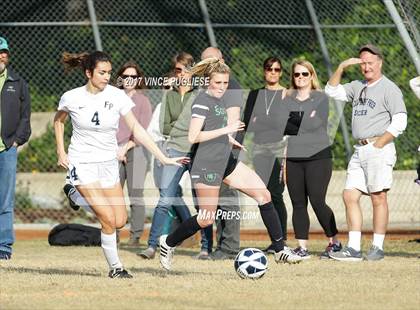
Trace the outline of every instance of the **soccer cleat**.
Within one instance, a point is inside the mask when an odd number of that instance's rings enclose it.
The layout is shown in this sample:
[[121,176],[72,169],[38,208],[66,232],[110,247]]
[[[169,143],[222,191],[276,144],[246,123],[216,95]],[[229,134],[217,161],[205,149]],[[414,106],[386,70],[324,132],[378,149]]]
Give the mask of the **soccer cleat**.
[[148,248],[144,250],[137,254],[139,256],[143,258],[144,259],[154,259],[156,250],[153,248],[152,247],[148,247]]
[[120,268],[116,268],[111,270],[110,271],[108,275],[111,278],[132,278],[134,277],[125,270],[126,269]]
[[308,250],[303,248],[299,246],[298,248],[297,246],[297,248],[293,250],[293,253],[299,256],[304,260],[312,258],[311,257],[311,255],[310,255]]
[[276,263],[282,262],[285,263],[294,264],[299,263],[304,259],[291,251],[290,248],[284,248],[284,249],[278,252],[275,252],[274,256]]
[[173,256],[175,249],[175,247],[171,247],[166,244],[166,240],[168,235],[162,235],[159,240],[160,246],[160,261],[161,265],[164,269],[169,271],[170,270],[172,266]]
[[362,261],[362,256],[361,251],[357,251],[351,247],[345,246],[343,249],[337,252],[331,252],[329,253],[329,257],[335,260],[342,261],[352,261],[356,262],[358,261]]
[[384,259],[384,251],[379,248],[378,246],[372,245],[368,252],[366,256],[366,260],[371,261],[376,261]]
[[338,244],[334,243],[329,243],[324,252],[320,255],[320,259],[330,259],[330,253],[333,252],[339,252],[342,248],[342,244],[339,242]]
[[80,206],[78,205],[72,200],[70,196],[76,192],[76,188],[72,185],[70,184],[66,184],[63,188],[63,190],[69,201],[70,206],[74,211],[78,211],[80,208]]
[[0,260],[10,260],[12,255],[11,253],[4,251],[0,251]]

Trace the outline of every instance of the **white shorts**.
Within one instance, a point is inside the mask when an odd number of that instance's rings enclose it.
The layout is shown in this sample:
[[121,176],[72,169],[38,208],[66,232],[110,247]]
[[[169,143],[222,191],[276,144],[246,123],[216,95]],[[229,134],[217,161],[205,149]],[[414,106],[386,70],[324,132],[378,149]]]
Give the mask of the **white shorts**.
[[114,187],[119,181],[119,166],[117,158],[112,160],[103,162],[85,163],[69,163],[69,169],[67,173],[66,181],[75,186],[80,185],[86,185],[95,183],[99,183],[101,188],[107,188]]
[[389,143],[380,149],[373,146],[373,142],[363,145],[355,145],[355,150],[348,165],[345,189],[357,189],[367,194],[390,189],[392,184],[392,171],[396,161],[396,152],[394,143]]

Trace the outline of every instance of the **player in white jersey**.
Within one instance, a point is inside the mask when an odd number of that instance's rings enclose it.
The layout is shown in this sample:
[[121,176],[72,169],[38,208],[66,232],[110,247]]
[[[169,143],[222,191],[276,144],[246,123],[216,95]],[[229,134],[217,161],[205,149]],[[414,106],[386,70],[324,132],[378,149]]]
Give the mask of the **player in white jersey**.
[[[122,228],[126,224],[127,214],[123,193],[119,180],[119,174],[117,156],[118,147],[116,137],[120,116],[123,116],[126,123],[132,131],[136,141],[142,144],[158,159],[164,164],[181,165],[189,161],[187,157],[169,158],[163,154],[140,124],[136,120],[131,110],[134,104],[128,96],[121,90],[108,84],[110,79],[112,67],[110,57],[102,52],[96,51],[90,54],[86,53],[74,54],[64,53],[62,61],[67,69],[78,68],[82,69],[88,80],[87,85],[67,91],[61,98],[54,122],[57,147],[58,165],[68,169],[71,184],[75,186],[93,210],[101,224],[101,244],[110,269],[109,278],[128,278],[132,277],[123,267],[118,256],[116,237],[116,229]],[[71,119],[73,128],[71,140],[67,155],[64,146],[64,123],[68,115]]]
[[[351,58],[342,62],[330,79],[325,89],[326,94],[334,99],[352,102],[352,135],[358,142],[348,166],[346,184],[343,194],[349,231],[349,244],[339,252],[330,253],[330,257],[337,260],[346,261],[362,261],[361,244],[362,212],[360,206],[360,197],[364,194],[370,195],[373,209],[373,228],[374,232],[372,245],[366,256],[367,260],[376,261],[384,258],[383,244],[388,222],[388,214],[387,191],[391,188],[392,180],[392,171],[396,161],[396,153],[393,141],[405,130],[407,122],[407,114],[401,90],[381,72],[383,57],[379,48],[370,44],[361,47],[359,51],[359,58]],[[341,85],[341,78],[345,68],[359,63],[364,79]]]

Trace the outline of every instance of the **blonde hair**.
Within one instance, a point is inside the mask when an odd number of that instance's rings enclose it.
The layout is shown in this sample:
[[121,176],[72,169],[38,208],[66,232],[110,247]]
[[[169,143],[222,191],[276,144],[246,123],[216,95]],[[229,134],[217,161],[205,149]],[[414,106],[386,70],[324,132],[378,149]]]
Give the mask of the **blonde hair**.
[[230,74],[230,68],[223,61],[223,60],[213,57],[212,58],[208,58],[201,61],[192,67],[190,72],[194,75],[198,76],[209,77],[211,78],[212,75],[216,73],[229,74]]
[[295,83],[294,74],[295,67],[298,65],[302,66],[308,69],[308,70],[312,77],[311,84],[311,89],[314,90],[321,90],[321,87],[315,70],[313,66],[309,61],[305,60],[296,60],[292,63],[291,72],[291,80],[290,85],[291,89],[297,89],[297,87]]

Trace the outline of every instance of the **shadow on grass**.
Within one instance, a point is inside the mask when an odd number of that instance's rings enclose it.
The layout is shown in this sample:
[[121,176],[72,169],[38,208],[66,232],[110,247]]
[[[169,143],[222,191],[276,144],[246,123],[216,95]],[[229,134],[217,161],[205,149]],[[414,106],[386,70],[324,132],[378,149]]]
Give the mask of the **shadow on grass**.
[[183,271],[175,270],[167,271],[161,268],[154,268],[148,267],[140,268],[132,267],[128,269],[132,272],[139,273],[145,273],[160,277],[173,276],[182,276],[191,275],[210,276],[214,276],[215,272],[190,271]]
[[[176,251],[176,255],[186,256],[190,256],[191,257],[196,255],[200,252],[199,251],[198,249],[194,250],[194,249],[181,248],[177,248]],[[123,245],[119,245],[119,250],[124,251],[131,252],[129,253],[137,254],[141,252],[147,248],[148,247],[135,247]],[[160,254],[159,253],[159,249],[157,249],[156,255]]]
[[56,275],[81,275],[86,276],[101,277],[104,275],[100,274],[102,273],[89,271],[83,272],[75,270],[61,269],[54,268],[38,269],[22,267],[2,267],[1,269],[12,272],[26,273],[35,274]]

